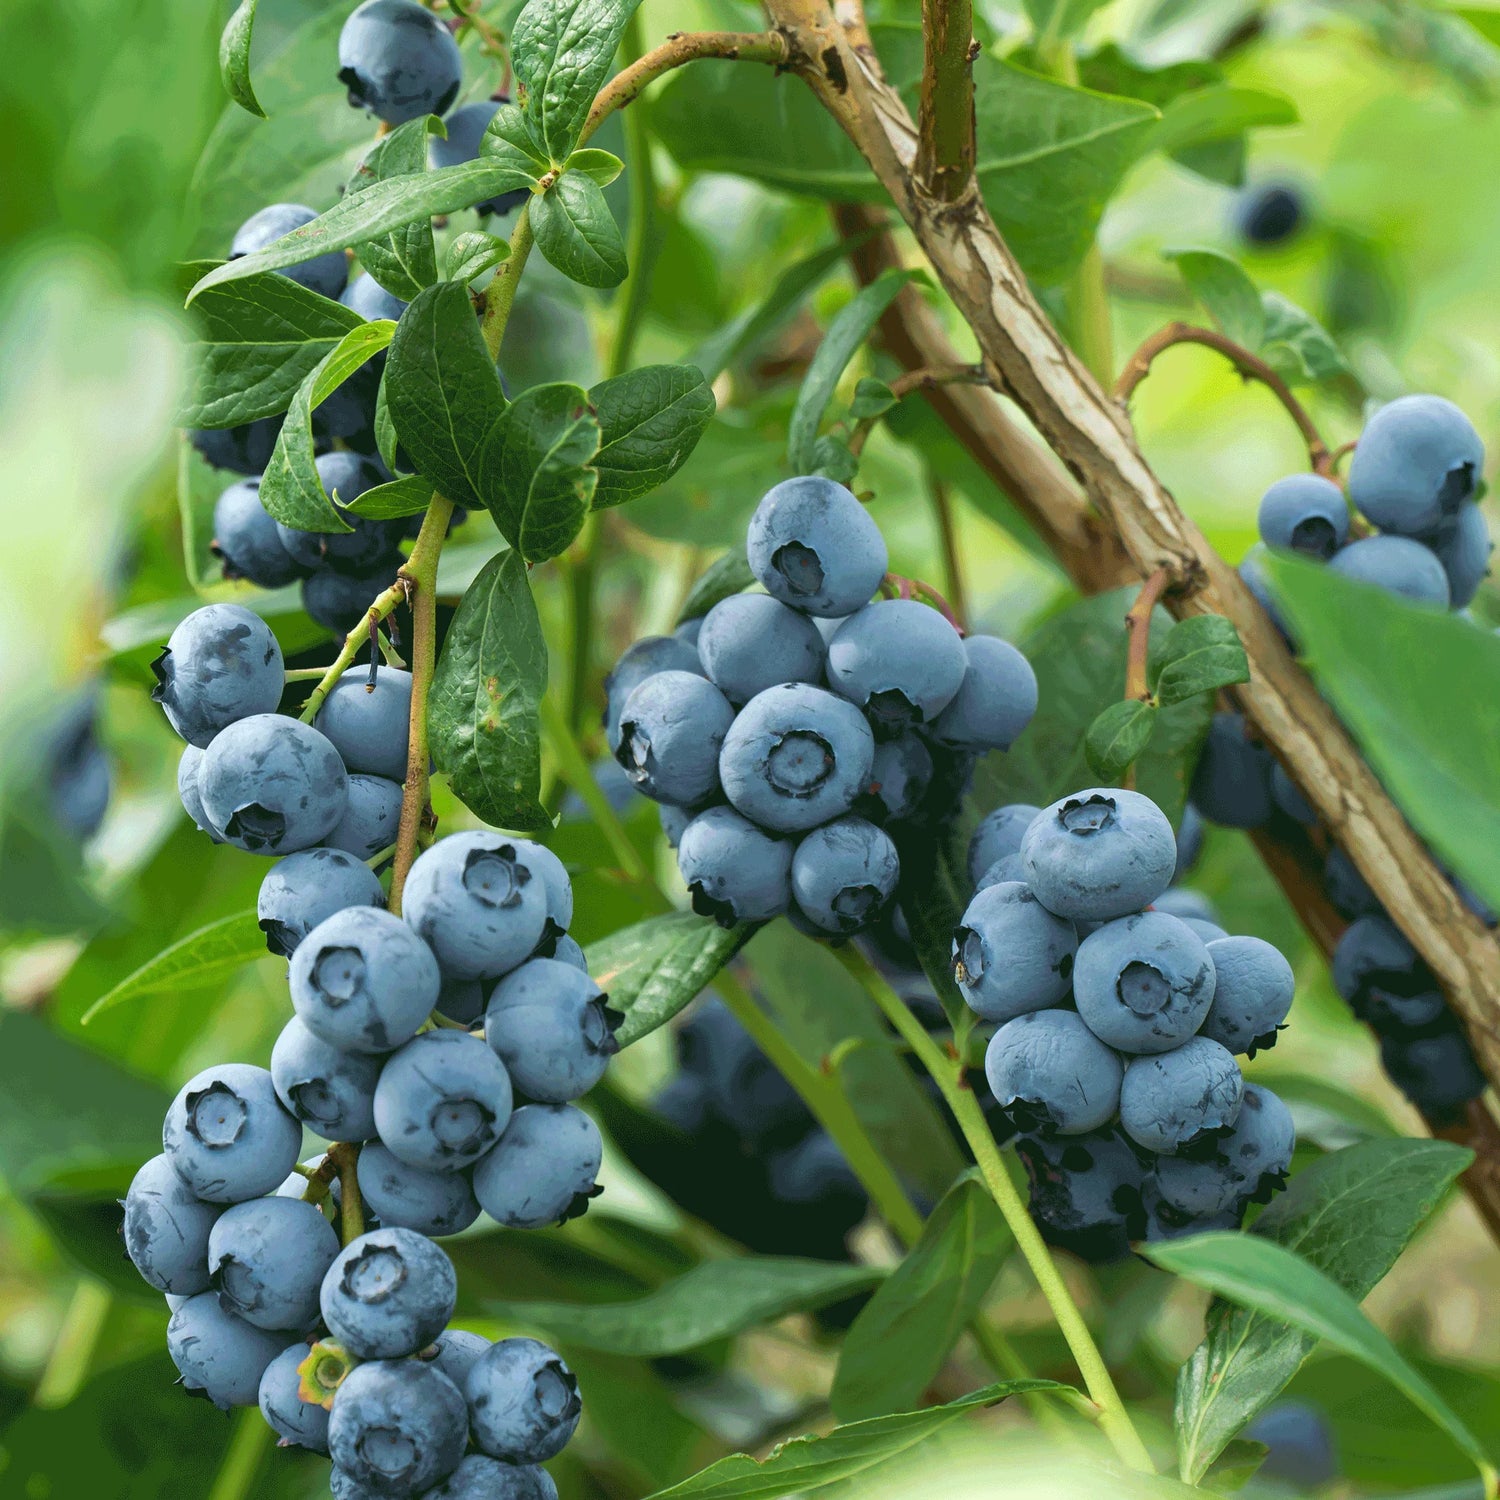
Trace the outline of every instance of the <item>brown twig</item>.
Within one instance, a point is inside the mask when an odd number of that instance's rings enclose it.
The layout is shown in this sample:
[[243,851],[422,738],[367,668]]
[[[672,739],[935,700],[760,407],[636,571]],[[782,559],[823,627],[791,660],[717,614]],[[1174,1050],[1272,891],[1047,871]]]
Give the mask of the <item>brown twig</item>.
[[[1127,662],[1124,695],[1127,700],[1149,701],[1148,664],[1152,615],[1170,580],[1167,568],[1157,568],[1145,581],[1125,617],[1127,636]],[[1133,762],[1125,771],[1121,784],[1128,789],[1135,789],[1135,768]]]
[[919,141],[915,170],[918,181],[933,198],[951,203],[962,197],[972,179],[976,156],[975,113],[972,68],[974,53],[971,0],[922,0],[922,22],[925,50],[919,109]]
[[934,472],[928,472],[928,484],[945,570],[945,585],[960,627],[967,629],[968,611],[953,507],[948,485]]

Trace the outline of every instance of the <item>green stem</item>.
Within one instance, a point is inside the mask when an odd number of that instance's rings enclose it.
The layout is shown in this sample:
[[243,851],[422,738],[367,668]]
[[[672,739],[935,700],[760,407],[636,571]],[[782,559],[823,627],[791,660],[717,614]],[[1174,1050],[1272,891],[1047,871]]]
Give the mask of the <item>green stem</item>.
[[568,722],[575,734],[581,732],[588,704],[593,632],[593,621],[599,550],[602,542],[602,528],[598,514],[590,514],[569,556],[569,593],[571,624]]
[[1072,278],[1069,302],[1076,352],[1103,387],[1108,390],[1114,381],[1114,347],[1109,296],[1105,280],[1103,255],[1096,242],[1089,250]]
[[233,1434],[207,1500],[248,1500],[267,1450],[275,1435],[255,1407],[238,1413]]
[[[653,231],[655,186],[645,114],[641,108],[626,110],[623,121],[628,169],[629,208],[628,277],[624,287],[608,374],[618,376],[629,368],[636,339],[645,314],[656,256],[656,238]],[[638,60],[644,52],[644,25],[638,9],[627,24],[622,49],[630,63]]]
[[968,618],[966,592],[963,577],[956,525],[950,492],[945,482],[933,471],[928,471],[928,487],[944,565],[944,587],[953,615],[960,626],[966,627]]
[[[311,723],[329,693],[347,668],[351,666],[362,648],[370,641],[372,624],[377,626],[393,613],[406,597],[406,589],[403,580],[418,554],[414,548],[412,556],[399,572],[396,581],[375,598],[358,624],[347,634],[337,657],[325,670],[311,673],[320,679],[305,703],[300,718],[305,723]],[[302,680],[310,676],[308,671],[299,669],[286,674],[288,681]]]
[[506,327],[514,302],[519,280],[524,270],[534,242],[529,217],[529,203],[522,205],[510,238],[510,254],[500,265],[485,292],[485,304],[480,326],[486,346],[492,359],[498,359]]
[[359,1145],[351,1143],[337,1143],[329,1148],[328,1159],[336,1164],[340,1187],[340,1237],[343,1245],[347,1246],[362,1235],[365,1227],[362,1198],[357,1177]]
[[33,1404],[42,1409],[59,1408],[68,1404],[83,1386],[113,1301],[110,1289],[91,1278],[83,1278],[78,1282],[33,1397]]
[[962,1082],[961,1066],[940,1049],[897,994],[851,944],[837,952],[847,971],[859,982],[938,1085],[973,1154],[981,1174],[1002,1213],[1067,1342],[1089,1394],[1099,1411],[1100,1426],[1123,1462],[1145,1473],[1156,1472],[1149,1453],[1139,1436],[1085,1322],[1001,1158],[998,1148],[971,1089]]

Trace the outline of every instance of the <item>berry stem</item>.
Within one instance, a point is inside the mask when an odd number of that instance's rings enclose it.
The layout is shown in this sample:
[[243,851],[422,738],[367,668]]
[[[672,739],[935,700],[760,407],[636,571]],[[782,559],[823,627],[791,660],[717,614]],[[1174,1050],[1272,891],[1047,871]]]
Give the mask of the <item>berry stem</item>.
[[[1126,700],[1149,702],[1151,697],[1148,681],[1148,662],[1152,616],[1170,581],[1170,571],[1164,566],[1156,569],[1145,581],[1125,617],[1127,636],[1127,660],[1124,695]],[[1121,785],[1127,789],[1135,789],[1135,766],[1133,762],[1122,772]]]
[[396,581],[376,597],[358,623],[349,631],[337,656],[327,669],[320,671],[298,669],[285,675],[289,681],[304,680],[314,674],[320,679],[302,708],[301,722],[311,723],[331,690],[348,667],[352,665],[362,648],[369,643],[372,629],[394,612],[407,596],[402,580],[404,568],[398,574]]
[[952,499],[948,485],[933,471],[928,472],[928,488],[944,564],[944,582],[956,624],[961,632],[965,631],[968,612]]
[[340,1215],[340,1235],[342,1244],[346,1247],[365,1232],[362,1198],[357,1178],[358,1144],[341,1142],[331,1146],[327,1154],[327,1160],[335,1164],[341,1189]]

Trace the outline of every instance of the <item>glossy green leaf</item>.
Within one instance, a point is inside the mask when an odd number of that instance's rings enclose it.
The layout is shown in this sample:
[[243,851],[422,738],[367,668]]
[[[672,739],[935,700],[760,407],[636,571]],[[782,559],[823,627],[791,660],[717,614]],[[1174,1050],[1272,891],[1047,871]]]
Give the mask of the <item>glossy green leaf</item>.
[[1099,9],[1106,0],[1025,0],[1025,9],[1034,26],[1040,45],[1052,46],[1069,41],[1080,32],[1094,12]]
[[510,256],[510,248],[508,242],[491,234],[481,231],[467,231],[456,236],[447,248],[443,278],[452,281],[469,283]]
[[1299,117],[1295,105],[1284,96],[1255,89],[1218,84],[1184,93],[1163,107],[1161,120],[1150,138],[1151,147],[1191,165],[1195,153],[1217,144],[1242,143],[1245,133],[1253,129],[1295,125]]
[[747,561],[744,546],[740,545],[729,549],[718,558],[700,575],[682,606],[678,618],[678,624],[702,617],[717,603],[750,587],[756,581]]
[[348,512],[367,519],[392,519],[424,513],[433,497],[433,483],[420,475],[410,475],[370,488],[343,507]]
[[901,862],[898,901],[907,922],[918,961],[960,1043],[972,1028],[975,1017],[954,980],[952,962],[953,934],[973,894],[965,865],[962,843],[951,823],[934,835],[917,828],[894,831]]
[[1111,704],[1095,717],[1085,734],[1084,749],[1090,769],[1105,782],[1113,784],[1142,753],[1151,738],[1155,725],[1156,711],[1152,704],[1136,699],[1124,699]]
[[857,382],[850,406],[850,417],[856,420],[878,417],[896,405],[898,399],[887,383],[874,377],[863,377]]
[[[214,510],[217,500],[226,486],[226,476],[207,463],[184,436],[179,446],[177,470],[177,495],[184,570],[189,586],[197,592],[222,575],[222,567],[212,551]],[[123,648],[110,642],[111,648],[118,651]]]
[[226,91],[234,102],[254,116],[263,119],[267,117],[256,97],[250,75],[250,55],[257,0],[242,0],[226,24],[220,40],[219,59],[221,78]]
[[1332,337],[1312,316],[1277,293],[1267,292],[1261,295],[1265,318],[1264,341],[1260,353],[1293,386],[1332,379],[1349,373],[1349,366]]
[[1203,614],[1181,621],[1169,631],[1152,664],[1152,692],[1162,707],[1178,703],[1198,694],[1213,693],[1228,686],[1249,681],[1249,663],[1232,622],[1219,615]]
[[567,171],[580,173],[588,177],[602,188],[608,186],[619,177],[624,168],[622,160],[611,152],[595,148],[585,148],[571,153],[565,165]]
[[[423,216],[382,236],[359,242],[355,249],[363,268],[386,290],[408,303],[438,278],[431,218]],[[345,201],[370,191],[376,184],[427,172],[429,135],[443,132],[442,123],[433,116],[424,116],[403,123],[377,141],[364,158],[349,183]]]
[[601,509],[629,502],[665,483],[688,460],[717,408],[711,388],[702,374],[691,365],[653,365],[641,367],[595,385],[587,394],[600,428],[600,445],[592,465],[598,476],[592,507]]
[[535,183],[554,166],[531,137],[524,109],[517,104],[503,103],[493,114],[481,139],[479,155],[497,162],[509,163],[525,172],[529,183]]
[[976,1316],[1013,1242],[1002,1213],[981,1181],[971,1172],[958,1181],[927,1219],[919,1239],[857,1317],[844,1340],[830,1396],[830,1405],[840,1420],[853,1421],[912,1408],[938,1374],[967,1324]]
[[473,813],[491,826],[523,832],[547,828],[551,820],[539,802],[541,740],[538,711],[547,680],[547,650],[521,557],[508,549],[492,559],[468,588],[448,629],[431,687],[428,715],[433,759],[457,795]]
[[625,279],[628,268],[623,237],[599,186],[589,176],[565,174],[545,193],[532,198],[529,217],[537,249],[551,265],[573,281],[592,288],[612,288]]
[[1173,260],[1188,287],[1204,306],[1213,321],[1228,337],[1252,352],[1260,349],[1265,333],[1265,315],[1259,291],[1238,261],[1221,252],[1208,249],[1180,249],[1166,252],[1167,258]]

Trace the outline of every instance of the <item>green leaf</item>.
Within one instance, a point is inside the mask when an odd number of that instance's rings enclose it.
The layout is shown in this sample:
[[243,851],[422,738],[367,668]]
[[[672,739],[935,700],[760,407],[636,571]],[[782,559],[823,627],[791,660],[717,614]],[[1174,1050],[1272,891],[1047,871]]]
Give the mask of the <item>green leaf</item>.
[[485,482],[482,488],[499,530],[528,564],[560,555],[579,533],[593,498],[598,477],[591,465],[600,447],[600,427],[585,392],[578,386],[560,383],[532,387],[516,397],[495,429],[484,455]]
[[206,462],[184,435],[179,445],[177,472],[177,497],[184,569],[190,587],[197,593],[222,577],[222,568],[212,552],[214,507],[225,486],[225,476]]
[[1183,249],[1164,252],[1167,258],[1174,261],[1187,286],[1204,306],[1215,324],[1232,340],[1252,352],[1259,350],[1265,335],[1266,318],[1259,292],[1248,275],[1235,259],[1218,251],[1206,249]]
[[748,588],[756,581],[748,563],[743,543],[727,550],[700,575],[683,604],[678,617],[678,624],[702,617],[717,603]]
[[424,476],[451,501],[476,509],[486,506],[490,498],[484,473],[485,453],[507,409],[494,361],[489,356],[466,287],[450,280],[428,288],[414,298],[402,316],[392,340],[384,378],[385,403],[403,450]]
[[897,404],[897,398],[887,383],[874,377],[862,377],[856,385],[850,408],[851,419],[860,420],[878,417]]
[[788,1495],[806,1495],[838,1482],[861,1479],[881,1465],[903,1455],[968,1412],[996,1405],[1011,1396],[1032,1391],[1071,1389],[1053,1381],[1023,1379],[996,1383],[945,1405],[848,1424],[821,1436],[801,1437],[778,1445],[761,1461],[744,1454],[731,1455],[686,1480],[650,1496],[647,1500],[779,1500]]
[[1482,1473],[1493,1480],[1492,1456],[1427,1379],[1409,1364],[1390,1339],[1366,1317],[1355,1298],[1310,1262],[1271,1240],[1235,1232],[1216,1232],[1142,1247],[1140,1253],[1162,1268],[1260,1314],[1290,1324],[1315,1339],[1321,1339],[1380,1373],[1451,1437],[1471,1458]]
[[706,378],[692,365],[655,365],[638,368],[595,385],[587,394],[600,428],[600,448],[592,463],[599,477],[592,501],[595,510],[626,503],[664,484],[687,461],[716,411],[716,402]]
[[[365,270],[388,292],[408,303],[437,279],[436,255],[431,220],[423,216],[383,236],[360,242],[355,250]],[[405,122],[375,143],[351,179],[345,200],[370,191],[376,184],[427,172],[429,135],[443,133],[443,126],[435,116],[424,116]]]
[[1099,9],[1106,0],[1024,0],[1026,13],[1031,20],[1040,43],[1053,45],[1068,41],[1080,32],[1094,12]]
[[507,241],[482,231],[467,231],[455,237],[450,244],[446,254],[444,275],[446,280],[468,283],[509,257],[510,247]]
[[250,55],[257,0],[242,0],[226,24],[220,40],[219,59],[221,78],[227,94],[242,108],[258,118],[266,119],[266,113],[257,100],[250,76]]
[[[1242,161],[1244,134],[1251,129],[1294,125],[1299,118],[1295,104],[1281,95],[1221,83],[1182,94],[1164,106],[1161,120],[1150,138],[1151,147],[1188,164],[1201,158],[1195,155],[1213,146],[1236,146],[1232,159],[1238,164]],[[1228,185],[1236,185],[1241,172],[1233,171]],[[1206,172],[1211,176],[1224,180],[1222,175]]]
[[859,470],[859,461],[849,444],[835,433],[825,433],[814,439],[809,456],[810,462],[807,472],[827,477],[844,484],[852,483]]
[[163,991],[204,984],[227,978],[250,962],[266,955],[265,937],[257,923],[255,910],[238,912],[200,928],[169,946],[102,995],[80,1018],[83,1025],[116,1005]]
[[965,866],[965,850],[951,824],[941,829],[935,838],[918,829],[892,830],[900,856],[899,905],[908,922],[913,946],[921,968],[942,1005],[957,1040],[961,1043],[974,1024],[974,1015],[954,979],[952,965],[953,934],[973,894]]
[[386,319],[358,323],[310,373],[294,395],[272,455],[259,485],[259,496],[266,510],[278,521],[301,530],[328,533],[352,530],[338,515],[325,491],[316,469],[311,419],[313,411],[341,384],[391,342],[397,326]]
[[1125,699],[1111,704],[1096,716],[1085,734],[1084,750],[1091,770],[1104,781],[1114,783],[1143,752],[1155,728],[1156,709],[1149,703],[1134,699]]
[[366,519],[392,519],[424,513],[432,500],[433,488],[431,481],[420,475],[410,475],[370,488],[343,507],[346,511]]
[[548,828],[551,820],[539,802],[541,740],[538,711],[547,680],[547,650],[521,556],[510,549],[491,559],[465,593],[450,624],[431,687],[428,715],[433,759],[461,801],[484,822],[520,833]]
[[940,1202],[926,1222],[919,1240],[856,1318],[844,1340],[829,1400],[836,1415],[847,1422],[912,1408],[938,1374],[966,1325],[976,1316],[1013,1242],[1002,1214],[981,1181],[971,1172],[962,1177]]
[[1500,637],[1455,615],[1417,609],[1376,588],[1344,579],[1325,568],[1277,555],[1267,560],[1276,596],[1316,682],[1360,744],[1363,753],[1407,818],[1443,861],[1491,907],[1500,907],[1500,809],[1494,794],[1500,783]]
[[1259,1471],[1270,1451],[1267,1444],[1251,1439],[1236,1439],[1230,1442],[1203,1479],[1202,1487],[1215,1493],[1231,1494],[1240,1492]]
[[[1446,1197],[1473,1154],[1446,1141],[1380,1139],[1363,1142],[1325,1156],[1294,1175],[1288,1188],[1256,1221],[1254,1232],[1294,1252],[1357,1300],[1367,1296],[1398,1258],[1412,1237]],[[1180,1471],[1185,1480],[1196,1484],[1228,1442],[1277,1397],[1314,1346],[1314,1337],[1263,1313],[1217,1305],[1210,1310],[1206,1337],[1178,1374],[1175,1417]]]
[[1248,682],[1250,677],[1248,661],[1233,624],[1223,616],[1204,614],[1181,621],[1169,632],[1153,664],[1153,693],[1162,707],[1177,703],[1198,694],[1215,692],[1233,684]]
[[1335,378],[1349,373],[1349,366],[1329,333],[1307,313],[1277,293],[1262,293],[1265,329],[1261,354],[1289,384],[1295,386]]
[[815,466],[814,446],[824,414],[844,370],[896,296],[916,276],[914,272],[894,268],[886,271],[864,288],[833,318],[804,376],[790,420],[788,435],[788,456],[794,472],[807,473]]
[[536,1331],[559,1344],[648,1359],[680,1354],[796,1312],[813,1311],[880,1284],[886,1272],[879,1269],[792,1258],[746,1257],[706,1261],[648,1294],[628,1301],[599,1303],[489,1302],[482,1308],[486,1316]]
[[[188,427],[229,427],[284,411],[304,379],[361,320],[355,312],[276,273],[265,273],[204,294],[194,306],[198,336],[193,346],[193,385],[179,420]],[[203,262],[186,269],[202,275]]]
[[724,965],[743,947],[755,929],[743,925],[726,930],[709,920],[681,911],[646,919],[586,947],[590,973],[609,996],[611,1008],[625,1013],[626,1020],[616,1035],[622,1048],[662,1027],[704,989]]
[[619,177],[624,168],[624,162],[611,152],[595,148],[585,148],[571,153],[565,165],[566,171],[580,173],[588,177],[602,188],[608,186]]
[[524,88],[524,117],[532,142],[552,164],[562,164],[572,152],[596,95],[608,76],[624,29],[640,0],[530,0],[516,20],[510,40],[510,56],[516,76]]
[[565,174],[546,192],[531,199],[530,221],[537,249],[552,266],[572,280],[591,288],[608,288],[618,285],[626,276],[628,268],[623,237],[599,186],[588,176]]

